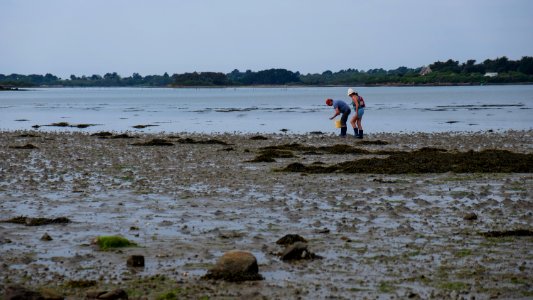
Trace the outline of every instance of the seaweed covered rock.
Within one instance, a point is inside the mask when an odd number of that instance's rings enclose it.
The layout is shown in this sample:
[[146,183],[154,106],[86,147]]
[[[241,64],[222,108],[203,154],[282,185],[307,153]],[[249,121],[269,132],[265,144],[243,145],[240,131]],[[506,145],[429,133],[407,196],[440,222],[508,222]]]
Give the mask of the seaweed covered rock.
[[207,274],[202,278],[207,279],[217,279],[234,282],[257,280],[262,280],[263,278],[258,272],[258,265],[255,256],[249,252],[238,250],[234,250],[227,252],[220,258],[215,266],[207,272]]
[[276,241],[276,244],[281,245],[289,245],[293,244],[297,242],[307,242],[307,240],[301,236],[297,234],[288,234],[284,236]]
[[322,257],[313,253],[308,249],[308,245],[306,243],[302,242],[297,242],[289,246],[282,252],[280,256],[283,261],[297,260],[310,259],[318,259],[322,258]]

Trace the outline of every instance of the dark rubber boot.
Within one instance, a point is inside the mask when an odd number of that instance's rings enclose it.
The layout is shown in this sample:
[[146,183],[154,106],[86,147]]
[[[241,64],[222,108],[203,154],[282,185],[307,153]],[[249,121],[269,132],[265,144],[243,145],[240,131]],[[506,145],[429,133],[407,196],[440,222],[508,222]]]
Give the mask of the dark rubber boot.
[[363,130],[359,130],[358,138],[361,139],[363,139]]
[[354,128],[354,137],[358,138],[357,137],[359,136],[359,132],[358,128]]
[[341,127],[341,132],[340,137],[346,137],[347,129],[347,127]]

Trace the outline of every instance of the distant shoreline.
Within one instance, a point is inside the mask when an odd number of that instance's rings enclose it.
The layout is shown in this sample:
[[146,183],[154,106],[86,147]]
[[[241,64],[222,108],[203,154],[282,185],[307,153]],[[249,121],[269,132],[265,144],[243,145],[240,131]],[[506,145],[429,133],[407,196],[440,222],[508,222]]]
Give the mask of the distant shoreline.
[[307,88],[314,87],[318,88],[355,86],[360,87],[441,87],[464,86],[500,86],[523,85],[533,85],[533,82],[522,82],[518,83],[485,83],[481,84],[465,83],[443,83],[421,84],[404,84],[400,83],[380,84],[365,84],[343,85],[225,85],[215,86],[211,85],[205,86],[183,86],[179,85],[163,86],[83,86],[75,86],[53,85],[30,86],[18,87],[4,87],[0,86],[0,91],[26,91],[32,88],[155,88],[153,89],[162,88],[173,88],[177,89],[186,88],[203,88],[207,89],[211,88],[215,89],[220,88]]

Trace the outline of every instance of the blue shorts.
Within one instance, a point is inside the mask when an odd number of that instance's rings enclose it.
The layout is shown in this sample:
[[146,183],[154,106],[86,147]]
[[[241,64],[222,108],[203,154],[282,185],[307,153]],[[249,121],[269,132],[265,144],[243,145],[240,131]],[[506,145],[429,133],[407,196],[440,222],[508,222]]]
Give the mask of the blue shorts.
[[[360,107],[359,108],[357,115],[358,119],[362,119],[362,118],[364,114],[364,108]],[[354,110],[355,112],[355,109]]]

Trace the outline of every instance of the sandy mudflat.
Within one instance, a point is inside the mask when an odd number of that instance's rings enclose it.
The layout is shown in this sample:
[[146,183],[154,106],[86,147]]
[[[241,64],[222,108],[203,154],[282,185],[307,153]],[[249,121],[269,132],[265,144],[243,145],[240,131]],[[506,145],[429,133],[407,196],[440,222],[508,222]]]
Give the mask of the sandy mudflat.
[[[364,141],[385,141],[385,145],[359,144],[358,140],[318,134],[300,135],[263,135],[266,139],[251,139],[255,135],[205,134],[148,135],[129,132],[134,138],[101,138],[80,133],[0,132],[0,219],[5,220],[19,216],[56,218],[67,217],[72,223],[35,226],[0,222],[0,285],[2,292],[8,285],[19,284],[36,291],[46,289],[73,299],[83,299],[89,290],[126,289],[130,299],[185,298],[241,298],[245,299],[280,298],[402,298],[501,299],[533,297],[533,236],[486,237],[482,234],[493,231],[505,233],[519,229],[529,233],[533,228],[533,173],[349,174],[307,174],[274,171],[295,162],[326,166],[352,160],[379,157],[373,154],[331,154],[319,151],[289,151],[292,157],[274,158],[275,162],[248,162],[258,156],[260,148],[294,143],[316,147],[344,144],[371,151],[388,150],[413,151],[427,146],[457,152],[501,149],[524,154],[533,154],[533,131],[424,134],[370,134]],[[223,253],[233,249],[248,250],[256,256],[264,281],[233,283],[200,279]],[[306,238],[310,250],[324,259],[282,262],[276,254],[284,250],[274,242],[289,232]],[[101,252],[90,243],[96,236],[120,234],[140,246]],[[145,255],[145,268],[127,268],[126,261],[131,254]],[[132,144],[152,141],[156,137],[172,144],[167,146],[137,146]],[[478,216],[474,221],[463,219],[469,212]],[[51,238],[49,242],[40,239],[46,232]]]

